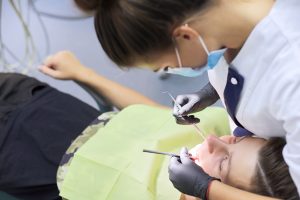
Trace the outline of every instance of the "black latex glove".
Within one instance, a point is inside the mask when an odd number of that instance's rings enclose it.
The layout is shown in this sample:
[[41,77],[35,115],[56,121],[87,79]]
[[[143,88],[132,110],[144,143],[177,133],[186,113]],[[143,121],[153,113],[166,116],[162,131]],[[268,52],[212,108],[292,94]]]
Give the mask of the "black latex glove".
[[183,147],[180,154],[180,159],[176,157],[172,157],[170,161],[169,168],[169,178],[175,188],[181,192],[188,195],[200,198],[203,200],[207,200],[206,194],[207,194],[208,187],[211,181],[218,179],[211,177],[204,172],[201,167],[200,167],[193,161],[191,159],[187,149]]
[[[200,122],[200,120],[192,115],[188,115],[193,113],[198,112],[215,103],[219,98],[219,97],[216,91],[210,83],[208,83],[203,89],[196,93],[180,95],[176,97],[176,102],[173,108],[173,114],[176,119],[176,123],[183,125],[188,125],[198,123]],[[179,103],[180,107],[177,107]]]

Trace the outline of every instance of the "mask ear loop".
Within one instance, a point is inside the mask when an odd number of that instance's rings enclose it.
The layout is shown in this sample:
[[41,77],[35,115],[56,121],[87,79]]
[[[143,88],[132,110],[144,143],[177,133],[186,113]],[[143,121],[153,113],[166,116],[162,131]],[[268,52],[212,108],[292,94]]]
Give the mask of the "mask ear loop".
[[175,46],[175,51],[178,63],[180,68],[182,68],[183,67],[179,52],[179,51],[176,45]]
[[181,58],[179,52],[177,45],[177,44],[174,38],[173,39],[174,47],[177,59],[179,66],[179,68],[182,68],[183,67]]
[[203,38],[199,35],[199,40],[202,46],[207,54],[208,55],[209,55],[209,51],[205,43],[204,42]]

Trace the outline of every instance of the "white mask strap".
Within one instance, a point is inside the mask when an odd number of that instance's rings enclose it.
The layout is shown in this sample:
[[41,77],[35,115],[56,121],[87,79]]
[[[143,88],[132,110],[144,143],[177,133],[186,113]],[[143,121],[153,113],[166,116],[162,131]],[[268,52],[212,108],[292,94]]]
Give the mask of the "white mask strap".
[[203,38],[199,35],[199,40],[204,49],[207,54],[208,55],[209,55],[209,51],[207,47],[204,42]]
[[178,63],[180,68],[184,67],[183,66],[182,63],[179,52],[178,48],[175,46],[175,51]]

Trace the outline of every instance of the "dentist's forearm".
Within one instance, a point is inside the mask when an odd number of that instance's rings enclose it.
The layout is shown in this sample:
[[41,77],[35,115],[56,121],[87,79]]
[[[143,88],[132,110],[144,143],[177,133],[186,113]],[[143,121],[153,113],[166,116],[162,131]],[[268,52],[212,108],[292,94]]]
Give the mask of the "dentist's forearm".
[[75,81],[81,82],[83,84],[87,86],[104,97],[105,99],[113,105],[120,109],[122,109],[130,105],[137,104],[143,104],[147,105],[167,108],[162,105],[139,93],[127,87],[121,85],[102,76],[98,74],[91,69],[90,68],[86,68],[85,70],[80,76],[75,78]]
[[208,200],[278,200],[278,199],[267,197],[255,194],[248,192],[229,186],[218,181],[213,181],[211,184],[209,191]]

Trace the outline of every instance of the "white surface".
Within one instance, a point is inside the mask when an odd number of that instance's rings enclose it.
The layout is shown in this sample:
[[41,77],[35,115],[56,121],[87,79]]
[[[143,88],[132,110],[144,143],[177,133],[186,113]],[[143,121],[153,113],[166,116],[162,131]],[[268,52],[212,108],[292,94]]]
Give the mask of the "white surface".
[[[300,96],[300,59],[299,55],[300,49],[300,25],[298,20],[300,17],[300,0],[294,0],[286,1],[284,0],[277,0],[275,6],[269,15],[256,26],[239,53],[230,66],[234,68],[244,77],[244,85],[236,116],[237,120],[248,130],[260,137],[266,138],[275,137],[281,137],[286,138],[288,144],[284,147],[283,154],[284,158],[288,165],[292,177],[300,192],[300,106],[299,102]],[[219,95],[223,95],[228,71],[228,65],[222,65],[209,72],[209,77],[218,91]]]

